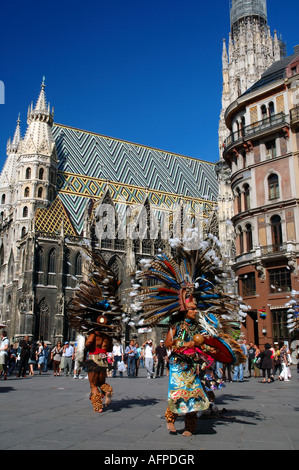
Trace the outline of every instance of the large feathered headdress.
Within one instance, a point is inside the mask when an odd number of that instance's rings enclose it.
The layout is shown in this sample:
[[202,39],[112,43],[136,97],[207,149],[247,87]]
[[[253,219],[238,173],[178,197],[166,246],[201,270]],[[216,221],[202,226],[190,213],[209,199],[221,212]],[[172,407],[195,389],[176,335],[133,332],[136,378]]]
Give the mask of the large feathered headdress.
[[142,312],[140,318],[144,324],[153,325],[179,312],[188,310],[188,301],[196,300],[198,310],[203,313],[213,324],[212,317],[216,315],[224,321],[234,321],[239,320],[239,314],[243,315],[242,305],[238,300],[238,296],[226,293],[227,275],[222,266],[219,241],[215,236],[209,235],[206,239],[194,241],[198,247],[189,249],[188,244],[177,240],[170,240],[170,244],[176,249],[177,253],[176,257],[170,257],[163,253],[157,254],[153,260],[143,260],[143,270],[136,272],[136,281],[151,281],[151,286],[134,285],[135,292],[133,296],[134,300],[132,305],[134,309]]
[[[190,238],[184,241],[170,239],[171,246],[177,251],[175,259],[163,253],[157,254],[153,260],[143,260],[143,270],[137,272],[132,294],[134,300],[131,306],[135,312],[140,312],[139,325],[154,325],[181,312],[183,312],[195,307],[195,302],[198,312],[198,322],[203,333],[208,337],[214,337],[225,339],[230,345],[238,356],[238,363],[244,360],[239,346],[230,334],[233,323],[244,319],[247,307],[239,300],[238,296],[226,292],[226,288],[228,274],[223,270],[220,251],[220,244],[217,238],[211,234],[204,239],[199,238],[198,233],[194,230]],[[152,285],[146,286],[138,285],[150,280]]]
[[121,322],[122,308],[118,294],[118,290],[119,284],[112,269],[107,265],[99,254],[93,251],[88,248],[84,247],[87,259],[88,279],[81,282],[76,290],[75,295],[68,307],[68,317],[70,326],[80,333],[87,334],[93,331],[97,330],[115,338],[120,339],[122,329]]

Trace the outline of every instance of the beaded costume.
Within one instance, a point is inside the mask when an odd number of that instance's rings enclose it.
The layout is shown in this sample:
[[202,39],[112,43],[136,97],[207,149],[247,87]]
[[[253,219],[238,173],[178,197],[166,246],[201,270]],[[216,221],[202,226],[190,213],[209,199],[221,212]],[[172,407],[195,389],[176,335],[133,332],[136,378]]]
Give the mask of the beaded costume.
[[119,341],[122,333],[121,320],[122,308],[118,299],[117,292],[119,285],[112,270],[107,266],[98,253],[85,249],[89,263],[88,269],[89,273],[88,280],[81,282],[68,308],[69,325],[85,336],[85,348],[88,353],[88,357],[85,363],[87,369],[91,392],[90,399],[96,412],[102,412],[104,405],[109,406],[113,393],[112,387],[106,383],[107,370],[109,366],[108,361],[108,353],[112,351],[112,340],[115,339]]
[[[210,404],[208,396],[212,389],[218,386],[206,372],[214,360],[228,364],[236,364],[245,362],[245,358],[237,342],[233,339],[231,325],[245,315],[235,296],[225,293],[224,282],[226,274],[222,269],[218,241],[213,235],[204,240],[200,239],[195,230],[192,235],[196,239],[191,248],[181,241],[176,244],[176,258],[168,256],[164,253],[158,254],[154,260],[147,261],[145,270],[136,273],[136,281],[134,288],[134,300],[132,307],[136,311],[141,310],[140,325],[154,325],[167,318],[170,319],[170,328],[165,343],[171,345],[172,351],[169,359],[170,365],[168,397],[168,405],[165,415],[169,430],[175,433],[174,423],[178,415],[185,415],[185,436],[196,432],[197,412],[206,410]],[[137,281],[154,280],[156,284],[147,287],[138,285]]]

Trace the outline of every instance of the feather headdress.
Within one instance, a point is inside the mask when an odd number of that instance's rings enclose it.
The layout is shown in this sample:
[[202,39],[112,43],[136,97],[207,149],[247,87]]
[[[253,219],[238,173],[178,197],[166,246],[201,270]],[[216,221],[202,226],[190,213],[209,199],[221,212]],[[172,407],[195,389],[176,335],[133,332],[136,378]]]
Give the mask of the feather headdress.
[[68,307],[68,317],[70,326],[80,333],[87,334],[93,331],[97,330],[115,338],[119,339],[122,331],[121,323],[122,307],[118,295],[118,291],[119,283],[116,279],[112,269],[107,265],[99,254],[93,251],[88,248],[84,248],[88,261],[88,279],[81,282],[76,290],[75,295]]
[[223,270],[220,252],[220,244],[217,238],[211,234],[205,239],[193,239],[191,244],[186,240],[170,240],[171,246],[177,250],[176,258],[170,257],[163,253],[159,254],[152,260],[146,261],[144,270],[137,273],[136,280],[141,281],[150,280],[155,285],[147,286],[136,286],[132,308],[141,312],[139,324],[148,325],[154,325],[178,313],[189,309],[188,303],[196,300],[198,315],[198,322],[203,333],[209,336],[225,336],[227,341],[230,337],[232,345],[242,363],[242,353],[237,343],[229,334],[233,322],[239,321],[245,317],[246,306],[242,306],[237,296],[225,292],[227,273]]

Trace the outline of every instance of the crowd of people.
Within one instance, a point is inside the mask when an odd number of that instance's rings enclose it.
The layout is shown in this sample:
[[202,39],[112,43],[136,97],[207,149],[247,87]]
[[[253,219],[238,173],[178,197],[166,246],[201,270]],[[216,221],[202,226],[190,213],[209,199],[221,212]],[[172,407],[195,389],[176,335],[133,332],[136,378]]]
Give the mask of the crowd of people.
[[[0,374],[5,380],[14,374],[19,377],[39,375],[50,370],[54,376],[64,375],[71,376],[75,379],[88,378],[84,373],[84,364],[77,359],[77,345],[75,341],[72,345],[68,340],[63,344],[59,341],[54,347],[45,341],[30,342],[29,337],[25,337],[17,344],[10,344],[6,331],[2,331],[0,346]],[[290,351],[284,342],[276,342],[272,347],[268,342],[262,349],[252,343],[247,344],[246,340],[242,340],[241,345],[244,354],[247,358],[246,362],[237,366],[228,366],[218,362],[214,363],[214,374],[216,378],[226,382],[242,382],[246,377],[262,378],[262,383],[278,380],[288,382],[291,378],[290,366],[292,362]],[[107,373],[108,377],[123,377],[136,378],[140,367],[145,368],[147,378],[151,379],[163,376],[164,374],[169,375],[169,364],[168,359],[171,353],[171,349],[165,347],[164,340],[160,340],[158,346],[154,347],[152,339],[147,341],[141,345],[136,341],[132,339],[125,349],[118,341],[114,343],[112,352],[108,353],[109,368]],[[299,347],[297,346],[296,358],[299,359]],[[299,360],[296,367],[299,374]]]
[[[248,345],[245,339],[241,343],[242,350],[247,359],[245,363],[232,368],[228,367],[223,364],[217,363],[216,370],[217,375],[222,378],[225,382],[242,382],[246,378],[254,377],[257,378],[262,377],[262,383],[270,383],[277,379],[281,381],[289,381],[291,377],[290,365],[292,364],[292,360],[291,353],[286,343],[282,341],[273,343],[273,347],[270,343],[266,343],[263,348],[261,348],[251,342]],[[296,359],[299,360],[299,350],[297,345],[296,352]],[[299,361],[297,364],[297,371],[299,374]]]
[[[84,363],[77,358],[77,343],[63,342],[59,342],[54,346],[47,342],[42,341],[30,342],[27,335],[18,343],[14,344],[10,344],[6,331],[1,331],[0,354],[0,374],[6,381],[9,376],[24,377],[38,375],[51,370],[55,377],[60,375],[71,376],[75,379],[80,379],[84,378]],[[130,378],[136,378],[140,367],[146,368],[148,378],[153,378],[164,375],[165,369],[167,369],[167,358],[171,352],[166,350],[162,339],[158,346],[154,349],[152,339],[140,346],[135,340],[131,340],[129,345],[125,348],[118,342],[114,343],[112,352],[108,353],[108,359],[109,365],[108,376],[113,377],[126,375]],[[85,359],[88,360],[88,351]]]

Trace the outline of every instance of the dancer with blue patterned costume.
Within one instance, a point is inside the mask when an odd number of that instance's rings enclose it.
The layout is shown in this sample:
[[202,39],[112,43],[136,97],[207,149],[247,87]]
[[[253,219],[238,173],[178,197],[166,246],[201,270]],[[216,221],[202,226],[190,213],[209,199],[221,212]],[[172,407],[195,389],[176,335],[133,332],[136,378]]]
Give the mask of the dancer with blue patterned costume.
[[240,309],[240,302],[232,295],[225,293],[223,278],[225,278],[221,265],[216,237],[210,236],[203,240],[198,239],[197,249],[191,249],[179,240],[176,246],[176,258],[172,258],[163,253],[157,255],[155,259],[147,262],[145,270],[136,274],[136,280],[155,280],[157,284],[146,287],[135,285],[134,302],[132,306],[136,311],[141,310],[139,325],[152,326],[167,318],[170,319],[170,327],[165,342],[165,347],[173,349],[169,359],[170,365],[168,399],[168,406],[165,414],[168,430],[172,433],[176,433],[175,422],[178,415],[183,415],[185,419],[184,436],[189,436],[196,432],[197,413],[208,409],[210,404],[206,389],[201,380],[205,370],[214,360],[227,364],[235,364],[246,361],[238,344],[232,337],[231,324],[244,315],[244,310]]

